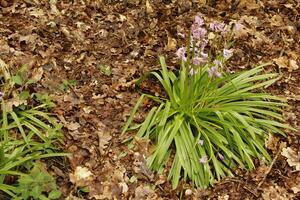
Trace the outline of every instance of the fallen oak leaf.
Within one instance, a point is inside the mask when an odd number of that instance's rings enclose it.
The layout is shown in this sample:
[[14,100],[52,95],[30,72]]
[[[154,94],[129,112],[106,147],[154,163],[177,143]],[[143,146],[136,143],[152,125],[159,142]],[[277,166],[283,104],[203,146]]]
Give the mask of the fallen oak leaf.
[[287,158],[287,163],[288,161],[289,166],[294,167],[296,167],[296,171],[300,171],[300,156],[299,152],[294,151],[292,148],[288,147],[287,148],[283,148],[281,154],[283,156]]
[[281,57],[273,59],[273,60],[278,67],[280,68],[284,68],[288,69],[289,72],[291,72],[298,69],[300,67],[296,64],[298,63],[294,60],[290,60],[285,56],[281,56]]

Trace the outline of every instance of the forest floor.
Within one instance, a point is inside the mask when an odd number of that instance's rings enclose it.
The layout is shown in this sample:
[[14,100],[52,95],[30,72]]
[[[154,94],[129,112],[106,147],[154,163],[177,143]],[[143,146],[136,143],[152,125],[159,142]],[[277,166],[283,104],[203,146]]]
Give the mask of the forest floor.
[[[13,73],[22,65],[27,64],[34,74],[38,70],[42,75],[40,82],[30,89],[36,92],[47,92],[57,106],[52,111],[64,125],[65,142],[64,151],[72,152],[74,156],[64,159],[51,159],[46,161],[51,172],[56,178],[65,199],[199,199],[300,199],[300,67],[300,3],[296,0],[244,0],[210,1],[162,0],[87,1],[83,0],[44,1],[32,0],[16,1],[0,0],[0,56],[11,68]],[[205,190],[195,189],[188,183],[181,183],[177,190],[172,190],[170,183],[166,180],[167,173],[158,175],[148,170],[145,164],[145,157],[150,153],[152,142],[135,139],[133,143],[124,142],[133,132],[121,136],[121,130],[141,92],[154,92],[160,89],[158,83],[146,81],[138,88],[133,82],[142,75],[150,71],[159,69],[158,55],[164,55],[169,67],[174,69],[178,67],[175,52],[182,42],[177,33],[188,30],[198,12],[208,21],[217,20],[228,23],[241,20],[244,27],[234,45],[235,52],[229,63],[228,67],[232,72],[248,68],[267,62],[273,63],[265,70],[279,72],[283,77],[266,90],[271,93],[286,98],[290,106],[284,112],[287,122],[298,131],[289,131],[286,137],[273,137],[268,140],[267,147],[274,160],[273,165],[267,166],[256,163],[257,168],[251,172],[236,169],[234,178],[228,178]],[[84,173],[89,177],[84,181],[79,179],[80,173]],[[143,112],[136,120],[142,120],[144,116]],[[150,104],[144,105],[145,110]]]

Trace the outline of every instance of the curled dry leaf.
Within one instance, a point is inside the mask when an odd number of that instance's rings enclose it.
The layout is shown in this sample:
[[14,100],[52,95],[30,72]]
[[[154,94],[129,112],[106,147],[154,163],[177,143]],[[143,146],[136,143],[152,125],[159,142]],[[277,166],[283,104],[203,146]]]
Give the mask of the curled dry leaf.
[[168,51],[172,51],[176,50],[177,42],[176,40],[169,35],[169,33],[167,33],[168,37],[167,41],[167,45],[165,46],[165,50]]
[[69,130],[73,131],[77,130],[80,126],[80,124],[76,122],[69,122],[71,123],[66,122],[65,124],[64,122],[64,126]]
[[284,56],[277,58],[273,59],[273,60],[278,67],[280,68],[284,68],[288,69],[289,72],[291,72],[298,69],[300,67],[296,64],[298,63],[294,60],[290,60],[285,56]]
[[296,193],[300,192],[300,184],[297,185],[291,188],[291,190],[295,193]]
[[126,183],[125,182],[121,182],[120,184],[119,182],[119,186],[122,188],[122,192],[123,194],[128,192],[129,189]]
[[299,152],[294,151],[292,148],[288,147],[287,148],[283,148],[282,151],[281,155],[287,158],[287,163],[288,161],[289,166],[294,167],[295,167],[297,171],[300,171],[300,156]]
[[105,148],[106,150],[108,143],[109,145],[109,142],[111,139],[112,138],[109,132],[107,131],[105,131],[101,129],[102,130],[98,130],[97,132],[99,140],[99,148],[100,154],[104,155],[102,154],[106,153],[104,151]]
[[89,184],[87,183],[93,180],[92,174],[93,175],[91,171],[89,171],[89,169],[85,167],[77,166],[74,172],[70,174],[70,181],[77,186],[85,186]]

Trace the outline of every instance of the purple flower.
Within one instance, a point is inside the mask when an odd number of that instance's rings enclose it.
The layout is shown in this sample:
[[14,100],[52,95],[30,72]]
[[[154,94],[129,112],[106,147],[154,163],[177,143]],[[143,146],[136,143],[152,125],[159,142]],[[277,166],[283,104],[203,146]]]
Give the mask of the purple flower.
[[219,67],[220,66],[221,68],[222,64],[219,60],[214,60],[213,62],[215,67]]
[[218,153],[218,155],[219,159],[223,161],[224,160],[224,156],[220,153]]
[[226,31],[226,27],[224,23],[215,22],[211,22],[209,26],[211,30],[218,32],[225,32]]
[[207,54],[203,52],[200,53],[203,59],[206,60],[208,59],[208,54]]
[[223,55],[225,59],[229,59],[233,54],[233,50],[231,49],[223,49]]
[[221,77],[222,75],[218,70],[218,68],[216,67],[212,67],[208,69],[208,76],[212,78],[215,77]]
[[183,60],[186,61],[187,59],[185,55],[186,53],[186,48],[184,47],[182,47],[177,50],[176,54],[178,58]]
[[235,23],[234,27],[234,31],[237,32],[239,31],[244,27],[241,21],[239,21]]
[[201,52],[200,55],[201,57],[198,56],[193,58],[192,61],[193,64],[196,65],[203,65],[207,62],[208,56],[209,55],[203,52]]
[[204,50],[204,49],[207,45],[208,44],[208,40],[204,39],[203,38],[201,45],[201,49]]
[[196,15],[195,18],[195,22],[193,22],[199,26],[202,26],[204,24],[204,20],[203,19],[200,15]]
[[4,93],[2,92],[0,92],[0,100],[4,97]]
[[192,59],[192,63],[195,65],[200,65],[202,63],[203,59],[198,57],[196,57]]
[[204,143],[204,141],[200,139],[198,142],[198,144],[202,146]]
[[192,34],[195,39],[199,39],[204,38],[207,32],[205,28],[201,28],[200,26],[194,24],[192,27]]
[[208,161],[208,157],[205,155],[198,161],[203,164],[204,164]]

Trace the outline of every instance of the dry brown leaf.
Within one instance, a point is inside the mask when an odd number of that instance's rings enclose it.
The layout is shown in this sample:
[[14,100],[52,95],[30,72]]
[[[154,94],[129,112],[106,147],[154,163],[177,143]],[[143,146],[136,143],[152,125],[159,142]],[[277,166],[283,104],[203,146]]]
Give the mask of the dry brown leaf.
[[248,10],[253,10],[258,9],[262,7],[264,7],[263,3],[259,1],[253,0],[240,0],[238,6],[238,7],[242,8],[246,8]]
[[56,6],[57,0],[50,0],[49,4],[50,2],[51,13],[56,14],[54,15],[59,15],[60,13],[60,12]]
[[291,195],[293,194],[288,193],[286,189],[279,186],[275,184],[274,186],[270,186],[266,188],[264,188],[262,195],[262,199],[265,200],[292,200],[294,196],[295,195]]
[[284,26],[285,25],[283,19],[280,15],[274,15],[270,20],[269,18],[269,23],[270,21],[271,26],[275,26],[279,27],[280,26]]
[[142,186],[137,187],[135,191],[135,196],[134,200],[139,200],[143,199],[152,200],[158,200],[157,195],[154,190],[153,190],[149,187],[141,185]]
[[299,67],[296,61],[294,60],[289,60],[289,69],[296,70],[299,68]]
[[294,151],[292,148],[288,147],[287,148],[283,148],[282,151],[281,155],[287,158],[287,163],[288,161],[289,166],[294,167],[296,167],[296,170],[299,171],[300,171],[300,156],[299,152]]
[[29,15],[33,16],[37,18],[39,18],[45,15],[44,11],[41,9],[32,9],[34,10],[30,11]]
[[37,68],[33,69],[30,80],[34,83],[36,83],[41,80],[41,79],[43,75],[44,71],[42,67]]
[[149,1],[150,0],[146,0],[146,11],[149,15],[150,14],[154,12],[152,7]]
[[119,186],[122,188],[122,192],[123,194],[128,192],[129,189],[127,184],[125,182],[121,182],[120,184],[119,182]]
[[225,194],[221,196],[218,196],[218,200],[229,200],[229,195],[227,194]]
[[298,69],[300,67],[296,64],[298,63],[294,60],[290,60],[286,57],[288,56],[281,56],[281,57],[273,59],[273,60],[278,67],[280,68],[284,68],[288,69],[289,72],[291,72]]
[[66,122],[65,124],[64,122],[64,126],[69,130],[73,131],[77,130],[80,126],[81,125],[77,122],[69,122],[71,123]]
[[70,181],[77,186],[85,186],[89,184],[87,183],[93,180],[92,174],[93,175],[91,171],[89,171],[89,169],[85,167],[77,166],[74,172],[69,174],[70,176]]
[[106,149],[108,144],[112,137],[108,131],[100,130],[97,131],[97,132],[99,140],[99,148],[100,154],[104,155],[102,154],[106,153],[104,151],[104,149]]
[[14,97],[10,99],[6,102],[6,111],[8,111],[9,112],[13,110],[13,107],[17,107],[23,104],[26,105],[27,105],[27,100],[20,100],[19,97]]
[[273,135],[274,134],[269,134],[269,136],[265,143],[266,147],[271,150],[274,151],[278,150],[278,143],[280,139],[278,139],[280,138]]
[[170,34],[166,34],[168,35],[167,42],[167,46],[166,44],[165,49],[167,51],[172,51],[176,50],[177,43],[176,39],[175,39],[170,36],[169,35]]
[[300,192],[300,183],[296,185],[297,186],[291,187],[291,190],[295,193],[296,193]]

